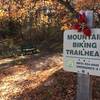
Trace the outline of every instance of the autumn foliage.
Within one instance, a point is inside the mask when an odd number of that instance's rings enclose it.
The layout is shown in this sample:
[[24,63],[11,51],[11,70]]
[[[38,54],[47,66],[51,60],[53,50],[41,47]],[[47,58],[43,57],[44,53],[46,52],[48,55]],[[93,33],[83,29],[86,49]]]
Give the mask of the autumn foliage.
[[[63,31],[69,29],[73,29],[73,25],[75,22],[76,24],[78,20],[76,17],[76,13],[80,11],[82,9],[93,9],[94,13],[94,25],[95,27],[99,27],[100,25],[100,7],[99,9],[100,1],[98,0],[75,0],[77,1],[72,0],[68,1],[69,0],[42,0],[42,3],[41,0],[10,0],[12,1],[6,0],[0,0],[0,30],[1,36],[0,34],[0,39],[5,39],[9,38],[13,40],[16,43],[18,43],[18,45],[26,41],[30,41],[34,44],[37,44],[40,48],[45,46],[49,48],[49,44],[51,44],[51,47],[48,49],[56,47],[56,49],[59,48],[61,48],[63,37],[62,39],[63,33]],[[80,15],[80,23],[84,21],[86,24],[86,21],[83,16]],[[90,31],[89,29],[85,27],[84,32],[87,36],[87,31],[90,36]],[[81,30],[79,25],[76,25],[79,29],[77,30]],[[44,46],[40,46],[40,44],[42,45]],[[58,40],[57,38],[58,36]],[[93,1],[95,2],[92,2]],[[14,30],[16,31],[13,31]]]

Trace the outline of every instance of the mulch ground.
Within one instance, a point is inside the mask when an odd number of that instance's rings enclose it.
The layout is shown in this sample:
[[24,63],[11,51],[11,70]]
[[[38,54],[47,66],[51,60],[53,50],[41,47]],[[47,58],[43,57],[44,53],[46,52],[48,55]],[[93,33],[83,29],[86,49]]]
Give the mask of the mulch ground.
[[[42,56],[44,55],[37,57],[31,57],[21,63],[21,61],[19,60],[15,63],[10,63],[13,59],[11,61],[10,57],[9,59],[0,60],[0,64],[4,63],[5,60],[5,63],[7,64],[4,64],[3,68],[0,69],[0,100],[75,100],[76,96],[76,92],[77,76],[76,74],[67,72],[63,70],[63,60],[62,55],[58,54],[50,54],[52,55],[48,55]],[[98,77],[91,76],[92,90],[93,100],[100,100],[100,78]],[[9,67],[4,67],[7,66],[8,66],[9,64]],[[6,61],[7,61],[9,62],[6,63]]]

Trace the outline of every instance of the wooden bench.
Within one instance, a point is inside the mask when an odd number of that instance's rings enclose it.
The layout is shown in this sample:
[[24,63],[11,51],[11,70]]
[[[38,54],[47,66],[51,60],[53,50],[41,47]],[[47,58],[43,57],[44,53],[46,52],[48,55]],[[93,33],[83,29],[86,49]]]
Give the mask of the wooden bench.
[[22,51],[23,55],[26,55],[29,54],[27,55],[31,54],[35,54],[39,52],[39,51],[35,46],[34,48],[32,44],[28,44],[26,45],[22,45],[21,48],[21,53]]

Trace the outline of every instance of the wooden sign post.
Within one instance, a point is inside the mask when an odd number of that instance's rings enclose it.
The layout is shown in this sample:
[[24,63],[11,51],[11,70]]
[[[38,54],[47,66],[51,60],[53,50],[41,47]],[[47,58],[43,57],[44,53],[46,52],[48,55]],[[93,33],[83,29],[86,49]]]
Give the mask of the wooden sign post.
[[[77,91],[76,100],[92,100],[92,88],[91,84],[90,75],[93,75],[100,76],[100,29],[93,29],[91,28],[92,34],[90,37],[85,36],[82,32],[77,32],[77,30],[66,30],[64,33],[64,47],[63,51],[64,55],[64,70],[71,72],[73,72],[78,73],[77,80]],[[88,19],[88,25],[90,25],[90,27],[92,27],[93,23],[92,25],[93,17],[93,12],[89,11],[88,12],[87,10],[86,15]]]
[[[85,75],[83,70],[83,74],[78,74],[77,79],[77,93],[76,100],[92,100],[92,88],[90,76],[91,75],[87,74]],[[90,28],[94,27],[93,26],[93,11],[86,11],[85,14],[87,18],[88,22],[87,23]]]
[[91,99],[92,94],[91,96],[92,93],[91,91],[92,89],[91,84],[90,77],[87,73],[87,75],[82,74],[78,74],[77,79],[77,93],[76,100],[91,100],[92,98]]

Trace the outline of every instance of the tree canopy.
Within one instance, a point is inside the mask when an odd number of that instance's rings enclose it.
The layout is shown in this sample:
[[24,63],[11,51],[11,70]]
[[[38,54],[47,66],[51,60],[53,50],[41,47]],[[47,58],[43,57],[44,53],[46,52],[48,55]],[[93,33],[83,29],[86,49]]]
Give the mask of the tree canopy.
[[[93,10],[94,12],[94,21],[95,27],[100,27],[100,0],[0,0],[0,38],[10,38],[14,39],[18,41],[27,41],[31,40],[34,43],[40,44],[41,40],[43,44],[48,44],[49,46],[49,43],[53,41],[54,42],[61,41],[63,40],[62,36],[63,36],[62,34],[64,30],[69,29],[71,28],[71,24],[75,21],[75,17],[80,10],[82,9],[86,10],[87,9]],[[59,37],[58,39],[55,37]],[[49,39],[47,38],[48,36],[49,38]],[[20,42],[15,42],[18,43]],[[48,43],[47,42],[48,40]]]

